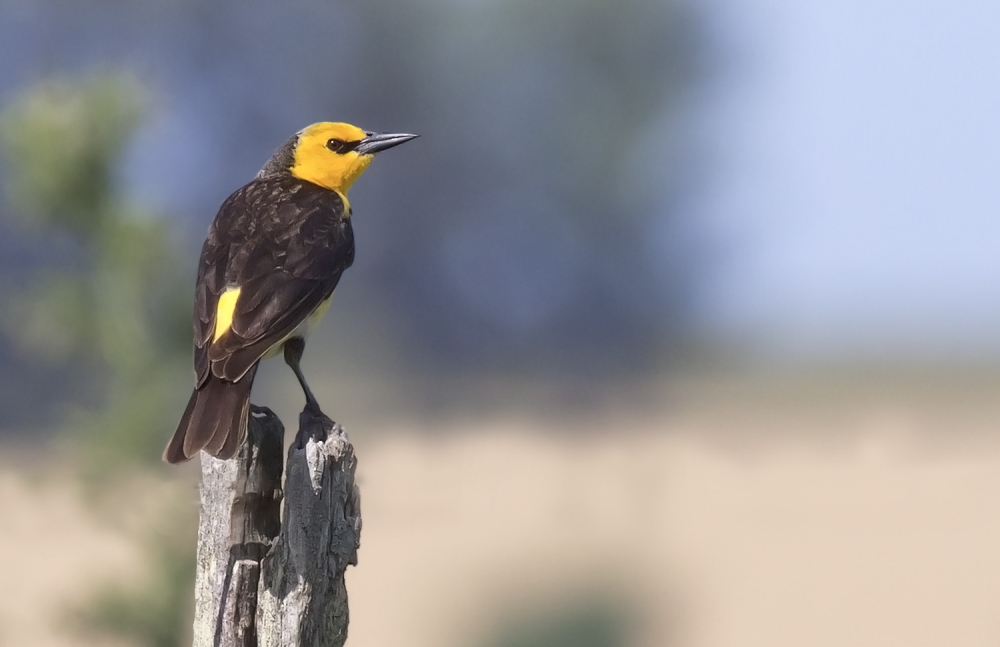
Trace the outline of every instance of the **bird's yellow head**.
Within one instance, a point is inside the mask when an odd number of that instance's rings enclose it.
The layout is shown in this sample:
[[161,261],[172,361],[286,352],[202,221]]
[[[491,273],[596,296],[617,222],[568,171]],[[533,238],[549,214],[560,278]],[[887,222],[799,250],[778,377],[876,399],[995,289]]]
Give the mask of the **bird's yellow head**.
[[307,127],[298,133],[289,170],[293,176],[345,195],[353,183],[366,169],[376,153],[413,139],[418,135],[395,133],[371,133],[346,123],[322,122]]

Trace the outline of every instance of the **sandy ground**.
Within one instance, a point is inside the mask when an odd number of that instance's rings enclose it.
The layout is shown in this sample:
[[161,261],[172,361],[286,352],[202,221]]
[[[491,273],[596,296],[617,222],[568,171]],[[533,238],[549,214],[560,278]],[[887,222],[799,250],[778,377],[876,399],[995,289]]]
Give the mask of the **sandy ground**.
[[[68,632],[70,614],[75,602],[85,599],[96,583],[105,583],[109,577],[126,577],[136,569],[139,554],[128,533],[116,526],[112,527],[84,503],[79,488],[67,480],[38,478],[38,473],[24,468],[12,467],[8,462],[0,473],[0,625],[0,644],[4,647],[35,646],[43,647],[82,644]],[[91,641],[87,644],[111,644]]]
[[[550,433],[559,423],[530,419],[454,422],[432,433],[400,426],[359,445],[364,526],[359,566],[348,573],[352,616],[350,645],[372,647],[487,646],[487,629],[596,596],[629,608],[638,645],[706,647],[992,645],[1000,641],[1000,424],[991,400],[953,402],[952,414],[922,396],[907,404],[868,401],[821,416],[812,406],[763,406],[758,398],[729,398],[724,416],[710,397],[672,414],[613,415],[573,425],[575,433]],[[57,628],[57,602],[82,595],[95,571],[135,571],[136,553],[124,533],[109,529],[80,505],[69,484],[42,487],[9,463],[0,476],[0,644],[46,646],[82,644]]]

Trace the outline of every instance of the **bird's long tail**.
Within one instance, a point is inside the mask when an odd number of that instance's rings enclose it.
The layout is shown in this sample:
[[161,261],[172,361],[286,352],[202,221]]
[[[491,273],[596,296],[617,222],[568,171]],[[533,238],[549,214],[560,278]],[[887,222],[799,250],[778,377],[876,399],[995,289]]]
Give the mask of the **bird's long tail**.
[[206,382],[193,393],[172,439],[164,451],[163,458],[166,462],[174,464],[186,461],[202,450],[220,459],[230,459],[236,454],[246,434],[250,394],[257,367],[255,364],[238,382],[232,382],[210,375]]

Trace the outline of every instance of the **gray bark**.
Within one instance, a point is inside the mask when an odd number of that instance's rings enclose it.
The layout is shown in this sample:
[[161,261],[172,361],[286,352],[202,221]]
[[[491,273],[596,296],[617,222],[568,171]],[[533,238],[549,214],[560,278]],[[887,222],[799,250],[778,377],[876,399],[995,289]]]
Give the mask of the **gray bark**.
[[281,451],[283,428],[276,416],[267,409],[253,407],[246,443],[235,460],[223,461],[202,454],[202,506],[199,532],[194,647],[342,647],[347,637],[348,611],[344,573],[348,565],[356,565],[361,526],[359,495],[354,479],[356,459],[344,429],[322,414],[305,411],[300,415],[300,430],[288,453],[283,512],[279,523],[278,513],[281,500]]

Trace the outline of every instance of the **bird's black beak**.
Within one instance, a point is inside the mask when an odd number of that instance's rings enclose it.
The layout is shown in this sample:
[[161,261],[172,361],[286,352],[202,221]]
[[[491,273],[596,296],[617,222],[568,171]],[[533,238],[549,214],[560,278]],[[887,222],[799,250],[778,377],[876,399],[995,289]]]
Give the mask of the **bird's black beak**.
[[419,136],[414,134],[392,133],[366,133],[366,136],[355,149],[358,153],[363,154],[371,155],[409,141]]

